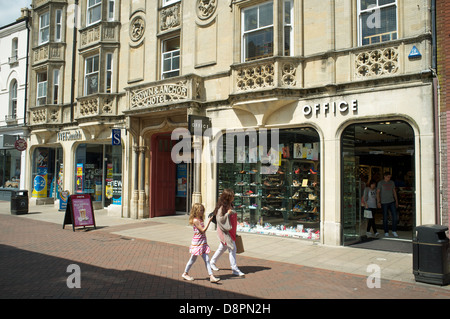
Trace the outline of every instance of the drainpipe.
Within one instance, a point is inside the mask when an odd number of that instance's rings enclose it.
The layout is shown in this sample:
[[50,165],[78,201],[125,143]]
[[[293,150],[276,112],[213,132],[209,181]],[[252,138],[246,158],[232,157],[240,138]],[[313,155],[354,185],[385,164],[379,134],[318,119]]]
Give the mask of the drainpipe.
[[74,101],[75,81],[75,75],[76,64],[75,62],[76,58],[76,54],[77,32],[77,20],[78,4],[79,0],[75,0],[74,16],[73,31],[73,36],[72,57],[72,76],[71,91],[70,112],[70,122],[73,123],[74,119]]
[[27,51],[26,60],[26,65],[25,84],[25,90],[24,95],[25,93],[24,100],[24,116],[23,125],[26,126],[27,124],[27,102],[28,82],[28,74],[29,54],[29,45],[30,31],[31,33],[29,26],[29,14],[27,11],[27,16],[25,20],[26,30],[27,28],[27,48],[26,53]]
[[432,59],[431,64],[433,79],[433,94],[434,116],[434,130],[435,168],[435,220],[436,224],[441,224],[441,193],[440,180],[441,182],[440,173],[440,142],[439,144],[440,136],[440,125],[439,116],[440,112],[439,107],[439,101],[438,88],[439,84],[437,74],[437,45],[436,18],[436,0],[431,0],[431,5],[432,51]]

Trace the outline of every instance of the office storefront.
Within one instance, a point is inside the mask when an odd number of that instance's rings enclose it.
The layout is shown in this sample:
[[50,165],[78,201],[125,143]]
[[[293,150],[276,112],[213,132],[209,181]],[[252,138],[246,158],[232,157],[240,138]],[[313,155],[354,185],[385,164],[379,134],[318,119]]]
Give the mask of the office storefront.
[[[253,144],[247,136],[243,149],[236,145],[234,163],[227,163],[225,158],[217,163],[216,193],[205,196],[211,208],[223,188],[232,188],[236,194],[235,206],[238,212],[240,231],[317,240],[325,244],[338,245],[354,243],[366,235],[367,220],[363,219],[360,200],[363,188],[370,178],[379,181],[385,171],[389,171],[396,183],[399,200],[399,227],[402,239],[411,240],[413,227],[417,224],[433,223],[435,218],[434,133],[433,125],[428,119],[432,118],[431,84],[421,83],[407,87],[392,88],[386,87],[375,90],[280,103],[273,109],[276,102],[260,101],[259,107],[249,108],[256,120],[265,113],[264,121],[257,126],[241,127],[241,123],[249,123],[249,112],[242,113],[237,107],[216,110],[212,107],[205,112],[211,119],[213,127],[221,131],[222,140],[226,141],[226,132],[242,131],[244,135],[249,136],[249,132],[278,129],[279,134],[278,149],[279,161],[268,166],[263,164],[261,156],[270,156],[270,137],[268,154],[259,152],[259,143]],[[209,186],[204,180],[214,179],[215,174],[205,166],[203,183]],[[376,219],[378,226],[382,221],[382,214],[378,213]],[[226,148],[226,142],[219,147]]]

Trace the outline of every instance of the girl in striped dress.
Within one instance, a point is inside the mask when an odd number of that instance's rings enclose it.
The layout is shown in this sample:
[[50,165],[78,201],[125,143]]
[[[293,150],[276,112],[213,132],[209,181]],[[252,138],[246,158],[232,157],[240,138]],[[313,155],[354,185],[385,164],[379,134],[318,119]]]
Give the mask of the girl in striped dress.
[[199,203],[195,203],[192,208],[190,213],[189,222],[190,225],[193,225],[194,233],[189,251],[191,252],[191,256],[186,266],[185,271],[182,275],[183,279],[190,281],[194,280],[194,278],[188,275],[190,269],[197,259],[198,256],[201,255],[205,263],[211,282],[216,283],[221,279],[214,277],[210,265],[208,253],[210,252],[210,248],[207,242],[206,235],[205,233],[209,226],[211,222],[212,218],[208,219],[206,226],[204,226],[204,214],[205,210],[203,205]]

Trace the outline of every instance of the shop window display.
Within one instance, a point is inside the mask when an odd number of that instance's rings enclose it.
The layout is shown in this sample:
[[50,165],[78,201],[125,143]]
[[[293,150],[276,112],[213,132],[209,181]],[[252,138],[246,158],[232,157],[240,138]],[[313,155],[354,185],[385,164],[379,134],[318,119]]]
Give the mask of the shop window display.
[[90,194],[95,202],[101,202],[104,207],[114,204],[120,205],[122,196],[122,151],[121,146],[117,146],[93,144],[80,144],[77,149],[76,157],[75,180],[75,189],[76,193],[85,193]]
[[267,161],[267,157],[274,156],[272,147],[267,148],[267,153],[262,154],[262,146],[234,145],[234,161],[230,164],[230,159],[226,158],[227,150],[227,139],[225,134],[222,138],[219,154],[223,154],[223,161],[218,163],[218,190],[220,194],[226,188],[232,188],[236,194],[234,203],[238,216],[238,231],[298,238],[315,239],[320,239],[320,167],[319,136],[313,129],[307,128],[298,129],[280,130],[277,161]]

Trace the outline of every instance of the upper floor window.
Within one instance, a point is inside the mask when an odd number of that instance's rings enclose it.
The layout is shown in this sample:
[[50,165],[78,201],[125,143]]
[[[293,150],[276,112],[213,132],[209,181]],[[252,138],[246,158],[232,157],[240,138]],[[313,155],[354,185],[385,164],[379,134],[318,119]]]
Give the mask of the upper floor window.
[[15,79],[11,82],[10,89],[10,101],[9,116],[11,119],[15,119],[17,115],[17,93],[18,87],[17,82]]
[[41,44],[47,43],[49,40],[49,27],[50,29],[49,22],[49,12],[47,12],[39,16],[39,40],[38,38],[39,44],[38,42],[39,46]]
[[101,20],[102,0],[88,0],[87,3],[87,25],[90,25],[95,23]]
[[59,9],[55,11],[55,41],[57,42],[61,42],[62,26],[62,11],[63,10]]
[[98,93],[99,73],[99,55],[96,55],[85,59],[85,76],[84,78],[85,82],[84,84],[85,90],[84,94],[87,95]]
[[112,53],[108,53],[106,56],[106,79],[105,84],[106,82],[105,88],[105,92],[107,93],[111,93],[112,91],[112,83],[113,69],[112,65],[113,61],[113,55]]
[[180,73],[180,36],[174,38],[168,39],[163,41],[162,46],[162,79],[178,76]]
[[37,99],[36,103],[38,106],[41,105],[45,105],[47,102],[47,71],[43,71],[45,72],[41,72],[37,73]]
[[242,19],[242,44],[244,61],[248,61],[261,58],[273,56],[274,45],[273,38],[274,31],[273,20],[273,2],[267,2],[262,4],[248,8],[243,10]]
[[60,74],[60,70],[58,69],[54,69],[53,72],[53,104],[59,104],[59,92]]
[[108,0],[108,21],[114,21],[115,9],[115,0]]
[[163,6],[167,6],[177,2],[180,2],[180,0],[162,0],[163,2]]
[[284,41],[284,56],[293,56],[293,42],[294,44],[293,36],[294,32],[293,31],[293,20],[294,22],[293,13],[293,1],[291,0],[285,0],[284,3],[283,13],[284,19],[283,18],[284,28],[284,35],[283,33]]
[[359,35],[360,41],[358,42],[362,45],[377,43],[394,40],[398,38],[397,23],[398,18],[397,15],[397,0],[358,0],[359,22]]

